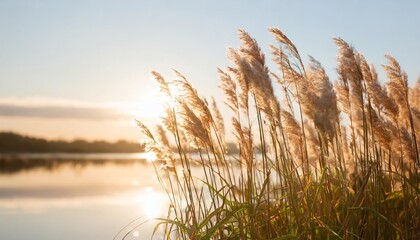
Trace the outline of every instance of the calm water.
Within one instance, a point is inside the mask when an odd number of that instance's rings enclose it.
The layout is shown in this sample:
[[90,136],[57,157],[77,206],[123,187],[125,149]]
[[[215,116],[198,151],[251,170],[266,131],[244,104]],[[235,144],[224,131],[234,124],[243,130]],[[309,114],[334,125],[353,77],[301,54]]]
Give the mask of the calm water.
[[[136,228],[133,227],[151,218],[162,216],[166,211],[166,197],[161,191],[155,175],[153,166],[144,160],[145,156],[141,154],[75,154],[51,154],[37,155],[32,154],[23,156],[25,167],[18,165],[10,167],[3,164],[0,173],[0,239],[14,240],[33,239],[58,239],[81,240],[110,239],[121,239],[130,230],[126,239],[149,239],[154,223],[148,222]],[[46,162],[54,162],[46,167],[41,167]],[[133,224],[123,228],[134,220]],[[119,230],[124,230],[118,235]]]

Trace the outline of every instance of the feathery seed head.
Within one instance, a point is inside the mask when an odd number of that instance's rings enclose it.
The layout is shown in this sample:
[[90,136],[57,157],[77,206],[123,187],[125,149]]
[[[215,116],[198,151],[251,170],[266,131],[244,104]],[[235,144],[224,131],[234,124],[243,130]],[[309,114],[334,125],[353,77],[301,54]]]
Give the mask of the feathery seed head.
[[172,95],[168,84],[162,76],[161,74],[155,71],[152,71],[152,74],[157,82],[159,83],[160,89],[161,92],[170,98],[172,98]]
[[209,128],[209,124],[214,121],[213,120],[211,113],[208,107],[207,101],[203,98],[200,97],[197,91],[188,81],[185,77],[175,70],[174,70],[181,79],[179,80],[174,80],[173,83],[174,84],[180,89],[177,91],[181,93],[181,97],[190,105],[191,109],[195,111],[201,119],[203,123],[207,126],[207,130]]
[[214,98],[212,96],[212,105],[211,103],[214,119],[215,117],[215,123],[217,128],[217,132],[219,132],[223,140],[225,135],[225,130],[224,121],[221,113],[218,107]]
[[291,53],[291,55],[297,59],[300,59],[300,56],[298,51],[296,47],[293,43],[280,29],[276,28],[269,28],[269,30],[274,36],[276,40],[284,45],[287,50]]
[[219,86],[225,95],[227,99],[224,103],[232,110],[233,110],[236,115],[239,113],[239,107],[237,94],[236,83],[234,82],[229,74],[218,68],[218,72],[220,77],[221,82],[220,82]]
[[187,102],[182,99],[177,99],[180,105],[179,114],[181,118],[182,122],[181,121],[181,126],[185,133],[185,135],[191,146],[198,148],[199,147],[204,147],[210,143],[209,137],[209,133],[208,129],[205,125],[189,106]]
[[399,113],[399,120],[408,125],[409,111],[407,104],[408,104],[408,80],[407,75],[401,68],[399,64],[396,59],[389,55],[385,55],[388,60],[388,65],[382,65],[386,72],[388,76],[389,81],[386,86],[389,91],[390,96],[396,103],[398,107]]

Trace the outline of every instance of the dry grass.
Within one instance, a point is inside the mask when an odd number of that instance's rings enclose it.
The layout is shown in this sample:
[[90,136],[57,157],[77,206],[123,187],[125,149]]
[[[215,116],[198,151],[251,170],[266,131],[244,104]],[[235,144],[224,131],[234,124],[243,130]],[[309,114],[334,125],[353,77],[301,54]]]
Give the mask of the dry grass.
[[[271,46],[273,59],[279,72],[271,72],[266,65],[265,56],[255,40],[242,30],[238,33],[242,44],[238,49],[229,49],[228,55],[233,65],[219,72],[221,81],[220,88],[226,96],[226,103],[233,113],[231,123],[239,154],[228,154],[223,119],[214,99],[210,105],[201,97],[185,76],[176,71],[177,80],[168,83],[159,73],[152,72],[168,99],[167,114],[163,118],[163,125],[153,134],[144,124],[138,123],[147,140],[149,150],[155,152],[162,165],[157,171],[160,181],[171,202],[167,218],[161,220],[156,230],[161,229],[164,239],[406,239],[420,239],[419,157],[420,113],[420,82],[413,88],[408,87],[407,76],[395,59],[387,54],[388,64],[383,66],[389,81],[383,86],[378,80],[375,68],[358,52],[341,38],[334,39],[339,51],[337,68],[339,79],[332,84],[320,62],[312,58],[308,64],[304,65],[297,48],[289,38],[278,29],[272,27],[271,32],[277,41],[277,46]],[[279,101],[273,88],[282,89],[284,101]],[[279,83],[274,88],[272,78]],[[200,157],[193,160],[192,153]],[[173,137],[170,142],[166,135]]]

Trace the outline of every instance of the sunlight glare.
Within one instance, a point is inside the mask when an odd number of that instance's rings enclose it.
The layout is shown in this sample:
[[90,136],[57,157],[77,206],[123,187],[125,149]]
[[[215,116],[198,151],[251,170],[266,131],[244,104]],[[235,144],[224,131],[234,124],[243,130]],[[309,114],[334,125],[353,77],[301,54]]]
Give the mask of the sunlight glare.
[[157,158],[156,154],[153,152],[147,152],[146,154],[145,152],[145,157],[148,162],[152,162],[156,160]]
[[132,115],[133,113],[136,118],[157,118],[163,116],[164,112],[165,112],[165,108],[164,108],[166,100],[162,93],[160,92],[158,88],[154,88],[154,89],[134,102],[133,106],[130,106],[129,110]]
[[155,191],[153,187],[146,187],[138,197],[138,202],[140,206],[142,211],[149,219],[158,217],[162,215],[163,214],[162,210],[164,209],[165,203],[165,197],[163,193],[156,191]]

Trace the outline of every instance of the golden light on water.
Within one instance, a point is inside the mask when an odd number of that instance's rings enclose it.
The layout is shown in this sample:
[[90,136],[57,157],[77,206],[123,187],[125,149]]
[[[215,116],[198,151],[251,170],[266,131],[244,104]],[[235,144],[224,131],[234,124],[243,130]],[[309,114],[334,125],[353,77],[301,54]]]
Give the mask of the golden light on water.
[[164,211],[166,204],[166,200],[165,196],[162,192],[156,191],[155,191],[153,187],[146,187],[138,196],[137,200],[142,212],[148,220],[149,219],[160,217],[164,212]]

